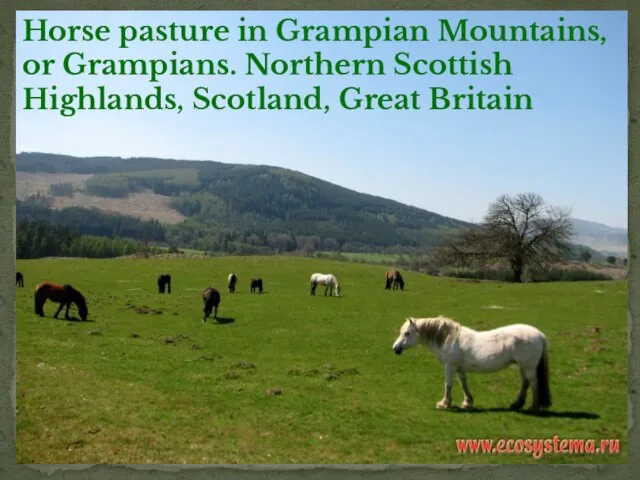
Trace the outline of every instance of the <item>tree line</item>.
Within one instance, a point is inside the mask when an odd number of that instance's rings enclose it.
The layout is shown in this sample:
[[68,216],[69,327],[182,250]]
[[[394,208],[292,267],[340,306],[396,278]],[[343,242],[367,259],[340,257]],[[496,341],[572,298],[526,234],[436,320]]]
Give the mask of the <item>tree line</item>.
[[20,220],[16,226],[16,258],[21,259],[28,259],[48,257],[74,257],[97,258],[110,258],[139,253],[159,253],[160,249],[156,247],[151,247],[142,242],[119,238],[111,238],[80,234],[77,230],[67,226],[53,225],[46,222],[35,220]]
[[136,239],[144,241],[161,243],[166,240],[165,227],[156,220],[145,221],[128,216],[103,212],[97,209],[90,209],[78,207],[68,207],[62,210],[53,210],[47,197],[37,195],[24,200],[16,200],[16,220],[38,221],[53,225],[68,227],[79,234],[115,238],[125,238]]

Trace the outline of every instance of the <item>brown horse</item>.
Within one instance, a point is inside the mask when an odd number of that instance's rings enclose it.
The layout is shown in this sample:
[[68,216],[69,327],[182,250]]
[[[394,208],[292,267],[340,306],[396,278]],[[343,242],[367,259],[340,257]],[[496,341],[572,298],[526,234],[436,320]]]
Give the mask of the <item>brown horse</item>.
[[69,313],[69,309],[72,303],[76,304],[80,317],[83,321],[87,321],[88,313],[87,305],[83,295],[77,290],[69,284],[61,285],[49,282],[44,282],[37,285],[35,291],[35,313],[44,318],[44,313],[43,306],[47,300],[61,304],[53,318],[57,318],[62,309],[66,306],[65,319],[70,320]]
[[250,293],[255,293],[253,292],[257,291],[261,294],[263,290],[263,283],[261,278],[253,278],[251,279],[250,288]]
[[16,272],[16,285],[20,287],[24,288],[24,283],[23,274],[20,272]]
[[389,289],[393,288],[394,290],[399,287],[402,291],[404,288],[404,281],[401,274],[398,270],[393,270],[386,273],[386,280],[385,289]]
[[161,274],[158,278],[157,282],[158,286],[158,290],[160,294],[164,294],[166,285],[168,292],[166,293],[171,294],[171,276],[167,274]]
[[204,289],[202,293],[202,296],[204,304],[204,314],[203,323],[205,323],[213,310],[214,312],[214,319],[217,319],[217,311],[221,300],[221,296],[218,290],[209,286],[208,288]]

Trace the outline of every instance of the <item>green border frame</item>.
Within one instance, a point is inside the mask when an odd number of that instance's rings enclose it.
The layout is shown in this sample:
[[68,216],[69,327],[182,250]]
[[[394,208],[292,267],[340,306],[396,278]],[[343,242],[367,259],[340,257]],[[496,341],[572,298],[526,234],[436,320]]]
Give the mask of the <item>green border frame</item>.
[[466,465],[402,466],[374,465],[198,466],[57,465],[43,466],[15,464],[15,395],[16,312],[14,275],[15,265],[15,99],[15,47],[17,10],[158,10],[158,3],[147,0],[102,0],[90,2],[79,0],[7,0],[0,8],[0,80],[0,121],[0,273],[0,399],[0,479],[31,478],[72,479],[89,478],[105,479],[125,476],[129,478],[202,478],[214,476],[242,480],[269,477],[274,479],[323,477],[360,480],[364,477],[409,480],[420,478],[441,479],[475,479],[479,475],[502,479],[517,477],[544,478],[610,479],[631,478],[631,471],[640,471],[640,457],[636,457],[640,430],[635,424],[635,412],[640,405],[638,394],[640,387],[639,350],[640,332],[632,327],[640,312],[640,264],[637,256],[640,251],[640,163],[638,159],[638,123],[640,86],[638,80],[638,37],[640,33],[640,21],[633,15],[632,0],[616,0],[605,2],[594,0],[486,0],[453,2],[442,0],[423,2],[418,0],[372,1],[356,0],[258,1],[229,0],[218,2],[210,0],[164,1],[161,9],[176,10],[495,10],[628,10],[629,134],[628,154],[629,296],[628,324],[629,332],[629,463],[625,465]]

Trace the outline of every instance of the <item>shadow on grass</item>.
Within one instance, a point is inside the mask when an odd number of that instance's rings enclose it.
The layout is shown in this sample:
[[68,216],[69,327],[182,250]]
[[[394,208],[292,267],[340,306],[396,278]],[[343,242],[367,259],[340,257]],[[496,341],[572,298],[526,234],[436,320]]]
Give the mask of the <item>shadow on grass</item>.
[[510,412],[523,415],[546,418],[562,418],[595,420],[601,417],[595,413],[575,411],[557,411],[551,410],[536,412],[526,409],[515,410],[510,408],[499,407],[489,408],[481,408],[463,409],[459,407],[451,407],[448,411],[452,413],[472,414],[493,413],[505,413]]
[[213,323],[220,324],[227,324],[234,323],[235,321],[235,319],[230,317],[218,317],[216,320],[215,318]]
[[[86,319],[88,320],[83,320],[79,318],[74,316],[70,316],[69,318],[60,317],[56,318],[52,316],[48,318],[51,318],[54,320],[58,320],[70,322],[91,323],[95,322],[96,321],[88,318]],[[47,318],[48,317],[41,317],[43,318]]]

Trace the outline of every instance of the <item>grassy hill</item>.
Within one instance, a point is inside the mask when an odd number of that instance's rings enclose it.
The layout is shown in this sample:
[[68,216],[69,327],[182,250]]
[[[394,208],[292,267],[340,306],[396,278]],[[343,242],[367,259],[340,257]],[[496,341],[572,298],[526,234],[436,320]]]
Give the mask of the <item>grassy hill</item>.
[[[36,220],[74,228],[85,234],[114,237],[121,236],[183,248],[191,248],[203,251],[248,254],[294,251],[334,251],[401,254],[428,251],[448,232],[471,224],[377,196],[361,193],[291,170],[271,166],[227,164],[213,161],[194,161],[148,158],[95,157],[87,158],[41,153],[18,153],[17,158],[17,220]],[[598,238],[591,228],[591,236],[580,234],[577,243],[584,239],[585,246],[576,246],[570,259],[578,259],[582,251],[589,250],[594,261],[604,261],[604,256],[590,248]]]
[[[301,173],[277,167],[144,158],[85,158],[37,153],[19,153],[17,157],[18,200],[24,201],[36,193],[47,197],[43,208],[92,207],[107,213],[133,216],[145,220],[157,220],[168,226],[168,241],[187,247],[215,250],[231,246],[266,247],[283,251],[299,250],[338,249],[361,251],[395,247],[428,248],[436,244],[443,233],[470,224],[373,195],[359,193]],[[180,229],[170,228],[179,223]]]

